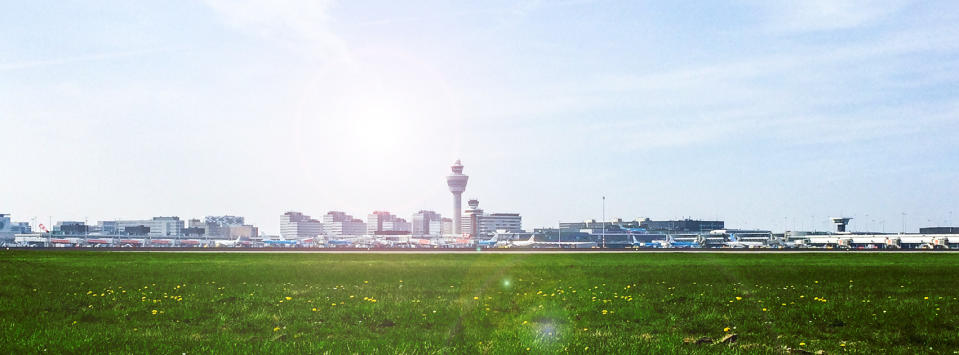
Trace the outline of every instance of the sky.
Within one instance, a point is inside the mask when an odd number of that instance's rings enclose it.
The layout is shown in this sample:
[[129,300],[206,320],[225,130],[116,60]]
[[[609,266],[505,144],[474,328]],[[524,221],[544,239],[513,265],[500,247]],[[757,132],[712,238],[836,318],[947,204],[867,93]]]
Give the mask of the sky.
[[185,219],[227,214],[244,216],[266,233],[278,234],[280,213],[293,210],[319,217],[333,209],[363,218],[373,210],[387,210],[406,218],[422,208],[452,215],[451,197],[444,179],[454,161],[461,158],[470,179],[464,198],[476,198],[487,212],[521,212],[525,229],[596,218],[605,218],[723,219],[729,228],[825,230],[830,216],[854,217],[849,229],[894,232],[959,222],[959,5],[955,1],[860,0],[758,1],[292,1],[288,0],[52,1],[0,2],[0,146],[5,162],[0,170],[0,213],[11,213],[15,221],[140,219],[174,215]]

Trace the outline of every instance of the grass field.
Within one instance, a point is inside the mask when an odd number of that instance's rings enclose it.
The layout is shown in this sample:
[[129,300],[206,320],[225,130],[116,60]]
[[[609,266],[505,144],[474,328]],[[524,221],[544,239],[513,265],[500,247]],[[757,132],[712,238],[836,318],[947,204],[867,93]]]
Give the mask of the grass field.
[[[959,346],[959,254],[681,254],[470,254],[466,255],[344,254],[234,254],[0,251],[0,353],[68,352],[173,353],[542,353],[546,352],[655,353],[780,353],[787,351],[873,353],[957,353]],[[720,344],[687,344],[705,336],[717,341],[729,334],[736,334],[735,342]]]

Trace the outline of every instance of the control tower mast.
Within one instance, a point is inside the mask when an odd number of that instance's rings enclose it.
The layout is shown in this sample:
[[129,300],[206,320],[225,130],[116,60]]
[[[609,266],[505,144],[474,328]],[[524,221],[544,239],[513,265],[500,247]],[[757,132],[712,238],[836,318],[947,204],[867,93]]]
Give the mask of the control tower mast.
[[452,174],[446,177],[447,183],[449,187],[450,191],[453,195],[453,212],[454,234],[462,234],[462,217],[461,198],[462,194],[465,190],[469,176],[462,174],[464,168],[459,159],[451,166]]

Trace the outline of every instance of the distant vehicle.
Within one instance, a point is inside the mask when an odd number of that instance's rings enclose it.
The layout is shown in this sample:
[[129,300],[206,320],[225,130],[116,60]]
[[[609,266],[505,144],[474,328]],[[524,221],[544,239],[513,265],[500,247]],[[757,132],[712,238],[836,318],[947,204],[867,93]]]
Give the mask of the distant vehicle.
[[120,247],[139,247],[144,245],[145,240],[144,239],[140,239],[136,238],[138,239],[121,239],[118,243],[122,246]]
[[86,242],[88,244],[95,247],[105,247],[113,244],[114,240],[111,238],[98,238],[96,239],[87,239]]
[[353,245],[353,242],[349,240],[328,240],[326,243],[328,247],[349,247]]

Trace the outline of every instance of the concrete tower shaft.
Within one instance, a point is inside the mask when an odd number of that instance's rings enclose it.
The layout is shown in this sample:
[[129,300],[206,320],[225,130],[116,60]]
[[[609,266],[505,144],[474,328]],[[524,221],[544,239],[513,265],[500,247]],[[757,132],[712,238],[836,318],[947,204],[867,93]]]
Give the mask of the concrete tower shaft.
[[454,233],[458,234],[462,234],[462,204],[461,197],[463,192],[465,191],[468,180],[468,176],[463,174],[463,166],[459,159],[451,166],[452,174],[446,177],[447,183],[451,193],[453,194],[453,212]]

